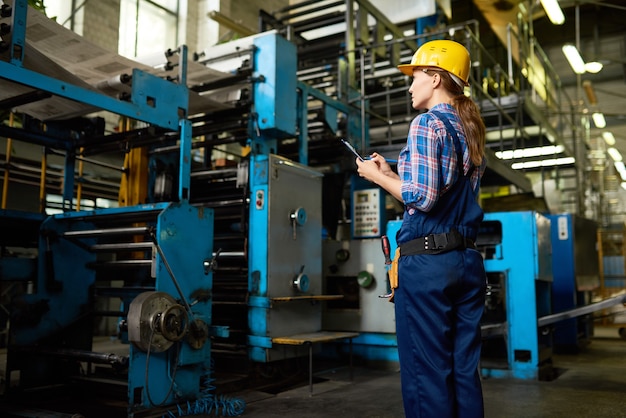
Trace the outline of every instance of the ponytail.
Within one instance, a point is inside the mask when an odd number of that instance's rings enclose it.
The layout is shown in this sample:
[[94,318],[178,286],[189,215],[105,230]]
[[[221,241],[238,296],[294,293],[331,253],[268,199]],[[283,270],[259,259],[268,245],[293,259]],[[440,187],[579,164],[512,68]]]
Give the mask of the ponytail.
[[462,122],[466,136],[466,141],[471,161],[477,166],[481,166],[484,156],[486,129],[484,123],[477,106],[473,100],[463,94],[455,96],[453,105],[456,108]]

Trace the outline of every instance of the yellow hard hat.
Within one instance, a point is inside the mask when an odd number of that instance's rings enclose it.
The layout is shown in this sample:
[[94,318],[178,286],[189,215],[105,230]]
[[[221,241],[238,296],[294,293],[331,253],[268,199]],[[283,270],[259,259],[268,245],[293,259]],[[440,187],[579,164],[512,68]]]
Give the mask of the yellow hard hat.
[[398,65],[399,70],[405,74],[411,76],[413,75],[413,70],[418,67],[433,67],[442,69],[456,76],[466,85],[468,85],[470,66],[470,58],[469,53],[463,45],[457,42],[449,40],[435,40],[424,43],[414,54],[410,64],[404,64]]

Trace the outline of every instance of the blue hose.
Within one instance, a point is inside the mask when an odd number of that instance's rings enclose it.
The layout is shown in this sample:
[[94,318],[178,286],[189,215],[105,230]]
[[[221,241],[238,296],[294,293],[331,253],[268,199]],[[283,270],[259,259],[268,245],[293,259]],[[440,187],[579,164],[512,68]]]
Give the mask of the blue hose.
[[239,398],[233,398],[222,395],[216,397],[214,394],[215,386],[213,386],[213,379],[207,374],[204,380],[204,388],[201,392],[200,398],[193,401],[188,401],[184,404],[180,404],[176,405],[176,412],[168,410],[162,418],[171,418],[184,417],[198,415],[211,415],[229,417],[240,416],[244,412],[246,405],[244,400]]

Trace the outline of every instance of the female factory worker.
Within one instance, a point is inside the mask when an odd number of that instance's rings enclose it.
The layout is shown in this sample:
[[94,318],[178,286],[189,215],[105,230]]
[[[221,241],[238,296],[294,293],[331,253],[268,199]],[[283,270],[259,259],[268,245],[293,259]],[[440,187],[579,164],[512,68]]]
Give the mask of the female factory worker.
[[413,108],[429,110],[413,119],[405,146],[399,154],[397,175],[382,156],[374,152],[369,160],[357,161],[359,176],[379,185],[404,204],[403,222],[396,238],[400,251],[397,267],[398,283],[394,293],[397,335],[404,409],[407,417],[483,417],[483,397],[478,367],[481,347],[480,320],[483,312],[486,278],[482,257],[473,244],[484,215],[477,201],[479,182],[485,167],[484,151],[485,127],[475,103],[462,92],[468,83],[470,67],[469,53],[461,44],[448,40],[435,40],[423,44],[414,55],[410,64],[400,65],[399,70],[412,77],[410,92]]

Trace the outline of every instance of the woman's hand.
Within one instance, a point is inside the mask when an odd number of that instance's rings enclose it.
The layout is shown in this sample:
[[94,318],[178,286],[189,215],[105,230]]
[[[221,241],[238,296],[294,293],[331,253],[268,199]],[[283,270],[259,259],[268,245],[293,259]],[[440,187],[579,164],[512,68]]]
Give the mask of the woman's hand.
[[370,155],[370,160],[375,161],[379,168],[379,171],[383,174],[387,176],[395,177],[395,174],[386,160],[385,157],[375,152]]
[[357,172],[359,176],[373,183],[377,183],[376,179],[381,177],[383,175],[378,162],[372,159],[361,161],[357,157],[356,161],[357,167]]
[[366,160],[362,161],[356,158],[357,170],[359,175],[369,181],[379,184],[382,177],[399,178],[395,172],[391,168],[389,164],[383,156],[375,152]]
[[357,171],[360,177],[378,185],[390,193],[393,197],[402,202],[401,187],[401,181],[399,176],[391,168],[389,164],[381,154],[373,153],[370,158],[363,161],[356,159]]

